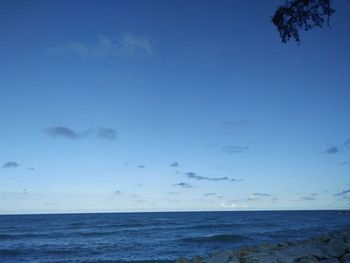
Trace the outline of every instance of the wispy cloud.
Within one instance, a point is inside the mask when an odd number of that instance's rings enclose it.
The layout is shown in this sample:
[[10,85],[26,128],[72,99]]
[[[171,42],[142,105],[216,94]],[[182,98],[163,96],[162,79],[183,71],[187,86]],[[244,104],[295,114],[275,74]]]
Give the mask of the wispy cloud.
[[63,126],[55,126],[45,129],[45,130],[48,135],[52,137],[61,137],[71,139],[77,139],[83,137],[85,133],[79,133],[75,131],[70,128]]
[[338,193],[334,194],[334,196],[342,196],[346,194],[350,193],[350,189],[347,189]]
[[350,200],[350,196],[343,195],[345,196],[340,196],[338,200],[341,201],[345,201],[349,202]]
[[141,203],[146,203],[147,201],[146,200],[138,199],[133,199],[134,202]]
[[249,122],[246,120],[245,120],[241,119],[243,120],[229,121],[223,122],[221,126],[222,134],[230,134],[236,130],[237,129],[246,126]]
[[228,145],[226,146],[222,146],[221,149],[222,151],[232,154],[239,153],[243,153],[249,149],[249,147],[247,146]]
[[127,33],[123,33],[120,40],[120,48],[122,52],[125,52],[131,55],[135,55],[138,52],[142,52],[149,55],[153,54],[153,44],[151,40],[147,37],[143,36],[138,36],[133,34]]
[[272,194],[266,193],[261,193],[255,192],[257,193],[254,193],[244,200],[245,201],[249,202],[253,201],[266,200],[266,198],[270,197],[272,199],[270,200],[275,199],[277,198]]
[[303,196],[305,197],[300,197],[300,200],[307,201],[313,201],[316,199],[314,197],[310,196]]
[[19,167],[19,164],[17,162],[11,161],[9,161],[5,163],[2,165],[2,168],[15,168]]
[[109,128],[105,128],[99,127],[101,128],[98,128],[97,132],[97,136],[100,138],[109,140],[113,140],[117,139],[117,131],[115,129]]
[[12,192],[7,191],[3,192],[0,192],[0,195],[11,196],[15,196],[28,195],[28,193],[27,189],[23,189],[22,191],[16,191],[14,192],[10,191]]
[[141,196],[133,194],[131,197],[134,202],[141,203],[145,203],[148,202],[141,197]]
[[348,139],[344,142],[345,147],[346,146],[350,146],[350,138]]
[[338,162],[339,165],[350,165],[350,161],[344,161],[342,162]]
[[333,146],[329,148],[324,151],[326,154],[335,154],[339,152],[339,148],[335,146]]
[[192,172],[188,172],[184,174],[191,179],[199,180],[216,181],[224,181],[237,182],[241,181],[234,178],[230,178],[226,176],[222,177],[210,177],[197,175],[196,173]]
[[249,202],[252,201],[257,201],[261,199],[260,197],[253,195],[249,197],[245,199],[245,200]]
[[67,43],[60,47],[51,48],[47,51],[51,54],[60,55],[68,55],[72,54],[84,57],[98,59],[108,57],[112,57],[126,55],[130,56],[141,55],[152,55],[154,52],[153,43],[149,37],[137,35],[125,32],[121,34],[115,39],[102,35],[98,35],[96,42],[91,42],[71,41]]
[[215,196],[217,194],[215,193],[207,193],[203,194],[203,196]]
[[181,183],[174,184],[174,186],[178,186],[184,188],[193,188],[193,186],[191,184],[183,182],[179,182]]
[[253,193],[254,196],[263,197],[269,197],[273,195],[266,193],[265,193]]
[[96,129],[91,129],[79,132],[74,130],[71,128],[64,126],[55,126],[44,129],[45,133],[51,137],[56,138],[63,138],[75,140],[78,139],[90,137],[94,134],[97,138],[109,140],[113,140],[117,139],[117,132],[115,129],[111,128],[105,128],[101,127],[95,130]]
[[180,203],[181,201],[182,200],[170,199],[166,199],[167,202],[174,203]]
[[179,167],[179,163],[177,162],[172,162],[170,165],[170,167]]

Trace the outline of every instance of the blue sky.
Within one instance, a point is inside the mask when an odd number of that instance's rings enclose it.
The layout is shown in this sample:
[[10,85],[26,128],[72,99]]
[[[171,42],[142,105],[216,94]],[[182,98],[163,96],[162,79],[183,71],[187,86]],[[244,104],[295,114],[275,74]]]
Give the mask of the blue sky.
[[0,213],[34,213],[124,211],[218,210],[265,209],[329,209],[348,208],[350,204],[350,121],[350,76],[348,72],[350,62],[349,3],[341,0],[333,2],[337,11],[331,19],[331,29],[315,30],[302,34],[301,45],[291,42],[283,45],[270,18],[282,1],[73,1],[0,1],[0,58],[0,121]]

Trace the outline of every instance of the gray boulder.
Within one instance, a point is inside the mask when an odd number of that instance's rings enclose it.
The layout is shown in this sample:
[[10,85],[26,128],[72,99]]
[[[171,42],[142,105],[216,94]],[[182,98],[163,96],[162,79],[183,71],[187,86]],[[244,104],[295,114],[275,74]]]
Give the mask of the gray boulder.
[[226,251],[222,251],[214,252],[208,257],[204,259],[204,262],[207,263],[225,263],[231,261],[231,263],[235,259],[239,260],[238,253],[230,250],[224,250]]
[[176,263],[191,263],[191,261],[186,258],[182,257],[179,257],[176,261]]
[[319,261],[316,257],[312,256],[306,256],[308,257],[301,258],[294,261],[293,263],[318,263]]
[[255,253],[248,255],[245,256],[240,259],[240,263],[280,263],[276,257],[277,256],[273,253],[264,252],[262,253]]
[[334,231],[328,234],[312,238],[302,241],[294,241],[275,244],[262,244],[248,247],[244,247],[236,251],[232,250],[228,250],[215,252],[206,257],[195,256],[191,260],[181,257],[175,263],[350,263],[350,230],[345,230],[343,231]]
[[204,261],[203,257],[198,256],[194,256],[191,260],[191,263],[203,263]]
[[312,256],[318,259],[320,259],[324,258],[324,254],[323,254],[322,250],[310,244],[302,244],[304,245],[300,245],[283,249],[277,252],[276,251],[277,257],[277,259],[281,262],[285,263],[289,263],[298,262],[297,260],[298,260]]
[[328,243],[328,244],[321,247],[322,250],[324,254],[330,257],[336,258],[340,258],[341,257],[346,253],[346,248],[344,244],[344,243],[339,240],[332,240],[332,241]]
[[344,263],[350,263],[350,253],[347,253],[342,257],[341,262]]
[[339,260],[332,258],[330,259],[325,259],[318,262],[320,263],[339,263]]

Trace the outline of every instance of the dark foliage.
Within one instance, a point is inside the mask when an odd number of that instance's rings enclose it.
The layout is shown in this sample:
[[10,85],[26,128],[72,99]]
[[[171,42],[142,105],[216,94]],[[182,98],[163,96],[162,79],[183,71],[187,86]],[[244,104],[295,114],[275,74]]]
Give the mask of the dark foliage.
[[329,26],[329,17],[336,11],[331,6],[331,0],[294,0],[292,1],[286,1],[285,5],[278,7],[273,17],[272,16],[272,21],[276,26],[281,36],[282,42],[286,43],[288,41],[292,38],[294,38],[296,42],[300,43],[299,30],[303,30],[307,31],[315,27],[321,28],[325,26]]

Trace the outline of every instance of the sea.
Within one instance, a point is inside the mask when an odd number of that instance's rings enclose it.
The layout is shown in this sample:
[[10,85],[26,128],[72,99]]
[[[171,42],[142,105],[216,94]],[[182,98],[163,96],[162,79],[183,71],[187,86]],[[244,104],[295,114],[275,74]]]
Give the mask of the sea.
[[261,243],[303,239],[336,230],[350,227],[350,213],[337,211],[236,211],[232,212],[163,212],[141,213],[115,213],[69,214],[25,215],[0,215],[0,262],[118,262],[122,263],[131,262],[174,262],[179,256],[190,257],[197,255],[206,255],[213,251],[238,248],[243,246]]

